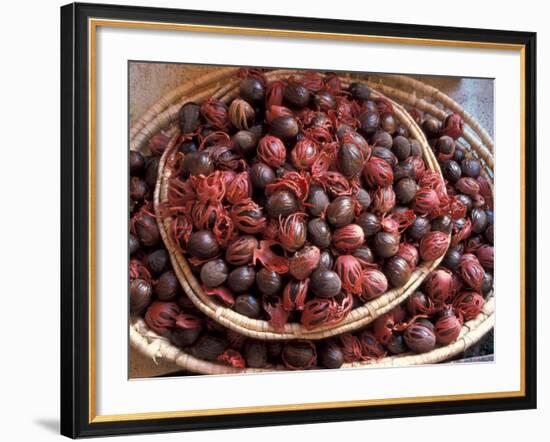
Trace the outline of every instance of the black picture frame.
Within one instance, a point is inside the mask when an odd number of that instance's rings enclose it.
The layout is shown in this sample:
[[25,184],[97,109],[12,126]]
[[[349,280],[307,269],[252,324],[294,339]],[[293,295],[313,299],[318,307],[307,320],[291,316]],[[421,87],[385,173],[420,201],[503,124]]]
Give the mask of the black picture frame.
[[89,157],[87,149],[89,136],[88,121],[88,21],[90,17],[124,20],[243,27],[414,38],[523,45],[525,55],[525,244],[536,244],[536,33],[526,32],[335,20],[183,10],[173,9],[75,3],[61,7],[61,433],[71,438],[123,434],[230,428],[434,415],[536,408],[536,247],[525,247],[525,380],[523,396],[485,399],[325,409],[312,411],[305,410],[194,417],[129,420],[95,422],[90,420],[89,369],[89,246],[88,239],[90,191],[88,177]]

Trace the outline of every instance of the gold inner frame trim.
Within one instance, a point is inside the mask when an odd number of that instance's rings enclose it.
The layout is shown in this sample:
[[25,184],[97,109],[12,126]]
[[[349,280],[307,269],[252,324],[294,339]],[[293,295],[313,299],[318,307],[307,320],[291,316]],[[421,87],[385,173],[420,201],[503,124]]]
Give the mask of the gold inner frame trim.
[[[525,46],[518,44],[413,38],[287,30],[237,27],[132,21],[90,18],[88,22],[89,50],[88,56],[89,74],[88,82],[89,90],[89,230],[89,367],[89,423],[158,419],[274,412],[385,405],[408,404],[449,401],[474,400],[521,397],[525,395],[525,198]],[[108,27],[195,32],[261,36],[321,39],[378,43],[471,48],[518,51],[520,55],[520,106],[520,158],[521,178],[520,275],[521,281],[520,300],[520,390],[514,391],[377,399],[259,406],[226,408],[104,415],[96,415],[96,287],[95,283],[96,265],[96,237],[95,232],[96,196],[96,32],[99,26]]]

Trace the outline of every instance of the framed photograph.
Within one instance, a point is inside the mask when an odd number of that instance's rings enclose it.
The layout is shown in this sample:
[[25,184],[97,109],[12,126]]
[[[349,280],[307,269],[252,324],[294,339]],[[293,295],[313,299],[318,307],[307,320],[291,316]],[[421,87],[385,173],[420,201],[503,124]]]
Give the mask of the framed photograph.
[[70,437],[229,428],[536,408],[536,248],[536,174],[536,37],[535,33],[71,3],[61,8],[61,223],[61,433]]

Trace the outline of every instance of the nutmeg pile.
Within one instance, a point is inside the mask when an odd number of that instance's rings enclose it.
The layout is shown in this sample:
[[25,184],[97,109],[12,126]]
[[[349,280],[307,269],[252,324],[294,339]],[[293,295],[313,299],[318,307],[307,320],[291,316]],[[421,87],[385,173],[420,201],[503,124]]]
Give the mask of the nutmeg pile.
[[[200,359],[225,363],[238,367],[265,367],[282,364],[291,370],[315,367],[338,368],[345,362],[377,360],[388,353],[423,352],[454,342],[464,321],[474,318],[481,310],[485,295],[492,290],[493,242],[492,191],[477,159],[469,158],[455,140],[462,135],[462,118],[452,114],[443,125],[428,116],[421,121],[419,111],[413,110],[440,163],[444,176],[425,167],[420,146],[396,120],[391,103],[384,99],[374,99],[365,83],[353,83],[345,89],[337,76],[309,72],[300,77],[268,82],[260,70],[241,70],[240,94],[228,104],[212,98],[201,104],[187,103],[180,108],[177,134],[158,133],[149,141],[151,156],[130,152],[130,309],[132,314],[143,315],[149,327]],[[421,260],[432,261],[445,255],[442,265],[426,278],[421,288],[405,302],[364,329],[322,341],[260,341],[244,337],[203,315],[183,293],[161,240],[151,202],[158,171],[159,157],[169,148],[168,167],[173,172],[168,184],[168,202],[161,210],[164,219],[170,219],[169,235],[191,266],[206,293],[246,317],[267,320],[278,329],[288,322],[300,322],[309,329],[341,321],[352,309],[383,295],[390,288],[404,286]]]
[[339,323],[353,308],[383,295],[387,290],[404,286],[421,260],[432,261],[442,256],[448,247],[449,231],[431,229],[430,222],[466,210],[462,203],[449,197],[440,173],[425,166],[420,145],[397,120],[391,103],[386,99],[373,97],[368,86],[359,82],[343,87],[338,76],[310,72],[283,80],[268,81],[261,70],[243,70],[238,96],[226,102],[211,97],[201,104],[185,103],[179,111],[179,132],[168,141],[167,167],[171,172],[163,215],[170,220],[169,234],[202,283],[204,292],[244,316],[268,321],[279,330],[286,322],[299,322],[308,329]]

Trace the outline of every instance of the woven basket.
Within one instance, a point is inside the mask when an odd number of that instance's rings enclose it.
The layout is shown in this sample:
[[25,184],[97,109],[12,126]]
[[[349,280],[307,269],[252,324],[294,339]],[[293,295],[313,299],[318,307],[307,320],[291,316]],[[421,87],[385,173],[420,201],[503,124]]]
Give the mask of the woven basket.
[[[186,259],[178,250],[168,232],[170,219],[163,219],[161,208],[167,200],[168,186],[172,171],[166,166],[170,157],[173,153],[172,149],[167,149],[161,159],[154,203],[163,240],[170,254],[174,270],[185,292],[195,305],[205,314],[226,327],[247,336],[259,339],[320,339],[355,330],[364,326],[396,306],[414,292],[428,274],[437,267],[441,259],[429,262],[424,262],[414,271],[409,280],[403,287],[389,291],[379,298],[353,310],[340,323],[308,329],[299,323],[288,323],[281,329],[274,328],[268,321],[248,318],[222,305],[204,292],[188,264]],[[439,166],[423,134],[409,114],[397,103],[393,102],[396,118],[409,130],[411,136],[420,142],[423,150],[423,158],[428,169],[439,171]],[[214,96],[228,103],[238,94],[238,82],[232,73],[228,73],[229,83],[216,92]],[[290,75],[298,77],[300,72],[292,71],[271,71],[265,75],[269,80],[286,78]],[[373,91],[373,96],[386,98],[382,94]],[[341,78],[343,85],[349,84],[349,79]]]
[[[456,103],[440,91],[416,80],[412,83],[410,78],[401,76],[391,76],[395,83],[391,86],[383,84],[375,77],[370,77],[369,84],[383,90],[387,95],[395,98],[401,103],[416,107],[443,121],[448,113],[434,105],[434,96],[447,108],[463,115],[468,126],[464,131],[470,134],[458,141],[466,150],[468,155],[482,160],[482,174],[492,182],[493,175],[491,154],[493,147],[493,143],[488,134],[471,116],[467,120],[465,111]],[[283,366],[273,366],[262,369],[237,369],[224,364],[208,362],[194,357],[171,344],[168,338],[159,336],[148,328],[142,318],[132,318],[130,328],[130,344],[139,352],[155,361],[159,358],[172,362],[184,370],[202,374],[220,374],[253,373],[286,370]],[[375,362],[359,362],[344,364],[343,368],[365,368],[418,365],[442,362],[460,354],[480,340],[486,333],[494,327],[494,298],[491,292],[481,313],[474,319],[464,324],[459,337],[455,342],[447,346],[437,348],[430,352],[417,355],[404,355],[387,357]],[[134,137],[131,142],[132,149],[143,150],[148,139],[140,129],[134,131]],[[146,121],[142,118],[141,128],[156,127],[149,136],[165,126],[159,124],[158,119]],[[195,98],[180,98],[180,104],[170,107],[167,103],[164,108],[176,116],[180,105]],[[409,88],[413,85],[415,93],[411,94],[399,87]],[[423,90],[430,102],[420,98]],[[214,88],[210,87],[205,94],[199,94],[204,97]],[[208,88],[211,84],[205,83],[203,87]]]

